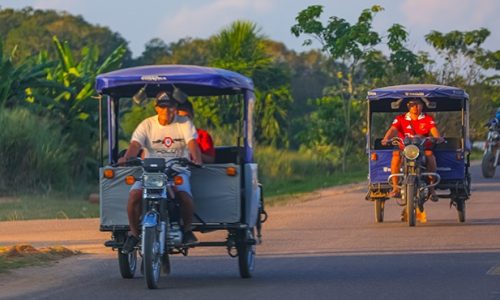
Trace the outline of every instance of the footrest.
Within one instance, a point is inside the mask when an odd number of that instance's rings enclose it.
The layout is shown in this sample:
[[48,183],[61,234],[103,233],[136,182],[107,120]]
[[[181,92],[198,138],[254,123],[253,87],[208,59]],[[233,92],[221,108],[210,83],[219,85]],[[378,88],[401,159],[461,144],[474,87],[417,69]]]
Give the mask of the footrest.
[[109,241],[105,241],[104,244],[105,247],[118,248],[119,248],[123,247],[123,243],[113,240],[107,240]]

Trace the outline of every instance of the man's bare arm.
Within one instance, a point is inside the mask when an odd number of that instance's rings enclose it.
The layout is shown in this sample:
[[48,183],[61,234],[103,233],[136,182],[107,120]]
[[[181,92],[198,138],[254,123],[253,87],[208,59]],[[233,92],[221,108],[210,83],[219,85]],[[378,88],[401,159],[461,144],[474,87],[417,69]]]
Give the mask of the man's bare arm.
[[136,157],[139,153],[139,152],[142,147],[140,143],[136,141],[132,141],[123,157],[119,158],[118,163],[118,164],[123,165],[129,158]]
[[202,160],[201,151],[198,144],[195,139],[193,139],[188,142],[188,149],[192,158],[193,162],[199,165],[201,165],[202,164]]

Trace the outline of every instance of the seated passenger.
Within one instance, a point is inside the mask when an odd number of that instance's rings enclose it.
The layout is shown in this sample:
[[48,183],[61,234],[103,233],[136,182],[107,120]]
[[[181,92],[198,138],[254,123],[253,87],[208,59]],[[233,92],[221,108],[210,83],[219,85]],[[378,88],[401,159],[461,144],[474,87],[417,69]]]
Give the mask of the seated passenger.
[[[196,128],[198,136],[196,140],[198,144],[201,151],[202,159],[203,163],[213,163],[215,160],[215,151],[212,138],[208,132],[202,129]],[[179,116],[184,116],[188,117],[192,122],[194,117],[194,112],[193,108],[192,103],[187,100],[186,101],[178,105],[177,110]]]

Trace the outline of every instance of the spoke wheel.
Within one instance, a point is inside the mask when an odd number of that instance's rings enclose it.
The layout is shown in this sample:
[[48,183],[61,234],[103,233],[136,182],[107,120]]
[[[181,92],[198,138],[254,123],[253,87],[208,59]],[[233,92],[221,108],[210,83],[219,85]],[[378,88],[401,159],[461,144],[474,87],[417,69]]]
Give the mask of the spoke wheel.
[[490,178],[494,177],[495,173],[496,166],[494,166],[495,157],[492,152],[487,151],[484,155],[482,161],[482,174],[484,178]]
[[160,249],[158,232],[155,227],[147,227],[143,233],[144,245],[143,253],[144,267],[144,275],[148,288],[153,289],[157,289],[160,275],[161,265]]
[[238,244],[237,242],[238,259],[240,276],[243,278],[251,278],[255,265],[255,260],[256,248],[255,244],[251,245],[248,244],[249,240],[255,240],[255,229],[253,228],[248,230],[241,230],[238,234]]
[[123,279],[124,278],[133,278],[137,267],[137,251],[135,250],[127,254],[123,254],[119,248],[118,250],[118,258],[120,273]]
[[381,199],[377,199],[374,201],[375,209],[375,218],[377,223],[382,223],[384,219],[384,212],[385,204],[385,200]]
[[465,200],[463,199],[457,199],[459,200],[455,200],[456,207],[458,215],[458,221],[461,223],[465,222],[466,216],[465,217],[466,211],[466,207]]
[[404,197],[406,197],[406,210],[408,221],[407,221],[409,226],[415,226],[416,222],[416,218],[415,193],[415,185],[413,184],[406,184],[405,187],[405,193]]

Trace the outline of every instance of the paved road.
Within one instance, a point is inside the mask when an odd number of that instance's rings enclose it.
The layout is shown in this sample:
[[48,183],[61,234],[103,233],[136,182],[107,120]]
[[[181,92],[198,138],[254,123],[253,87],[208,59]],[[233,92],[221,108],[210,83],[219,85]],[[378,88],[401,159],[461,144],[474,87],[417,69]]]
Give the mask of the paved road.
[[[374,224],[373,204],[364,200],[365,186],[361,185],[318,191],[306,201],[269,209],[270,219],[265,228],[264,244],[258,247],[257,268],[252,279],[239,279],[237,261],[227,256],[223,248],[201,248],[193,250],[189,257],[173,257],[173,274],[160,280],[160,290],[147,290],[142,276],[129,280],[121,279],[113,252],[101,246],[108,234],[98,232],[98,220],[0,222],[0,245],[24,242],[39,246],[59,244],[82,250],[87,254],[63,260],[53,266],[22,269],[0,276],[0,298],[11,299],[37,298],[42,299],[130,299],[140,297],[151,299],[400,299],[500,299],[500,176],[487,180],[480,178],[478,165],[473,170],[473,196],[467,204],[467,223],[457,224],[455,211],[445,200],[427,205],[429,223],[410,228],[398,220],[401,208],[391,202],[386,207],[386,221],[381,224]],[[202,239],[222,238],[217,234],[203,235]]]

